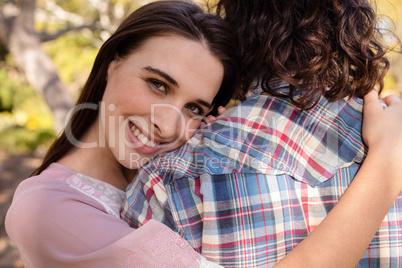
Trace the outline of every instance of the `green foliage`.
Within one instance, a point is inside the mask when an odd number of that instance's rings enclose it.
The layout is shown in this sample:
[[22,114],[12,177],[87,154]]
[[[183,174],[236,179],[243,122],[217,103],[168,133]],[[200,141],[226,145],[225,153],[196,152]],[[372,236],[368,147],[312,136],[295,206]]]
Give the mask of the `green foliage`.
[[80,0],[56,0],[55,2],[61,7],[65,10],[68,11],[72,13],[81,14],[86,14],[91,15],[86,12],[90,11],[93,11],[93,9],[90,9],[91,4],[90,4],[86,1],[84,2]]
[[49,147],[50,143],[55,137],[53,130],[45,129],[40,129],[30,130],[27,128],[14,125],[0,132],[0,146],[10,151],[18,153],[31,153],[38,149],[40,146],[44,146]]
[[[51,1],[53,2],[64,10],[71,13],[79,14],[83,15],[84,13],[87,17],[92,18],[96,18],[97,13],[96,15],[95,9],[91,6],[93,5],[87,2],[89,1],[73,0],[55,0]],[[48,0],[38,0],[37,2],[37,6],[38,8],[42,8],[46,6],[46,2],[48,2]]]
[[53,59],[57,69],[58,69],[61,80],[72,87],[75,92],[82,87],[90,72],[94,60],[98,51],[98,49],[84,36],[77,33],[70,33],[60,37],[53,41],[49,42],[43,44],[44,48],[49,55]]
[[[11,151],[20,152],[34,152],[40,146],[47,146],[55,136],[53,128],[53,119],[48,107],[44,102],[34,91],[31,87],[22,81],[19,81],[15,70],[9,70],[8,72],[4,69],[0,69],[0,91],[1,105],[2,109],[0,113],[0,146]],[[9,76],[14,73],[11,77]]]

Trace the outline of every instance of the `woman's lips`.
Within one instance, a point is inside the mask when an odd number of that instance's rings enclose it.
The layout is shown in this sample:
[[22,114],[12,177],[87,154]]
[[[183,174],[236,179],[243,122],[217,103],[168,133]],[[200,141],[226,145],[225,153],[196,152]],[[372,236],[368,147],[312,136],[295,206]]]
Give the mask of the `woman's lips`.
[[142,133],[139,128],[136,127],[133,123],[129,121],[128,125],[127,123],[127,128],[128,136],[134,146],[135,149],[142,153],[147,154],[151,154],[156,152],[159,148],[159,143],[151,140]]
[[150,140],[144,135],[141,132],[134,124],[130,122],[130,124],[129,122],[130,128],[134,136],[145,145],[149,147],[155,147],[160,144],[155,142],[151,140]]

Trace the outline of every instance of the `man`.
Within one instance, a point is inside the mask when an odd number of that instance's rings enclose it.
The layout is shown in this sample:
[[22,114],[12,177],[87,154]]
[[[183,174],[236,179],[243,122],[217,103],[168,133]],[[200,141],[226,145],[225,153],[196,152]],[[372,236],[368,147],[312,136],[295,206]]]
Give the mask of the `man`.
[[[228,110],[213,123],[204,127],[180,150],[160,156],[140,171],[127,193],[128,198],[121,216],[136,228],[152,218],[163,222],[189,241],[190,245],[209,259],[230,267],[252,267],[274,265],[303,240],[318,226],[333,208],[355,177],[367,153],[361,135],[363,101],[355,96],[367,94],[378,82],[380,85],[387,66],[381,47],[374,39],[375,16],[369,5],[363,1],[357,7],[350,1],[286,1],[246,0],[228,1],[220,0],[220,7],[225,9],[226,19],[238,29],[245,84],[258,77],[243,101]],[[402,262],[402,231],[399,227],[402,216],[402,196],[398,197],[375,235],[359,264],[363,267],[399,267]],[[363,47],[364,41],[374,46]],[[347,221],[339,224],[353,224]],[[317,251],[310,255],[320,255]]]

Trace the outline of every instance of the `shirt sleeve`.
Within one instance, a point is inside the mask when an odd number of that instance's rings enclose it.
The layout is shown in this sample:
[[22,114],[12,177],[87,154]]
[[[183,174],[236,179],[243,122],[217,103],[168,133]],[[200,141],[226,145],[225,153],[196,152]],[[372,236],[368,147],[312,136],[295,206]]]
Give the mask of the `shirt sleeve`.
[[36,183],[31,185],[27,181],[16,193],[6,218],[6,229],[10,237],[18,248],[25,267],[183,267],[196,267],[209,266],[214,267],[213,263],[209,263],[193,250],[186,241],[161,223],[151,220],[139,229],[130,228],[128,224],[116,217],[105,213],[102,206],[87,196],[77,193],[76,190],[65,186],[64,182],[54,183],[49,186],[45,183]]
[[126,193],[126,197],[123,203],[123,207],[121,213],[121,218],[134,228],[140,227],[151,219],[155,220],[164,224],[177,233],[180,233],[177,227],[175,219],[173,219],[169,204],[168,196],[163,178],[164,177],[160,172],[157,162],[153,161],[153,162],[142,168],[132,182],[127,188]]

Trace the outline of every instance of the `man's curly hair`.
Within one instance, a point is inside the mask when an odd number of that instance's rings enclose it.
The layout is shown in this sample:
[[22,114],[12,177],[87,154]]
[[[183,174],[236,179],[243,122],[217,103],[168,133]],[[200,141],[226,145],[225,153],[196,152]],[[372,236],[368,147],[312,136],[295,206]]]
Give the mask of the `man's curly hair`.
[[[330,101],[335,101],[346,97],[363,96],[375,87],[381,92],[384,86],[383,79],[389,67],[389,62],[385,56],[387,49],[381,42],[381,33],[377,27],[377,18],[374,10],[367,0],[230,0],[219,0],[216,12],[237,29],[240,46],[243,90],[246,90],[252,81],[258,75],[264,90],[272,95],[287,97],[300,108],[307,109],[315,106],[322,95]],[[284,95],[274,90],[269,87],[269,81],[274,77],[278,77],[287,82],[291,85],[289,95]]]

